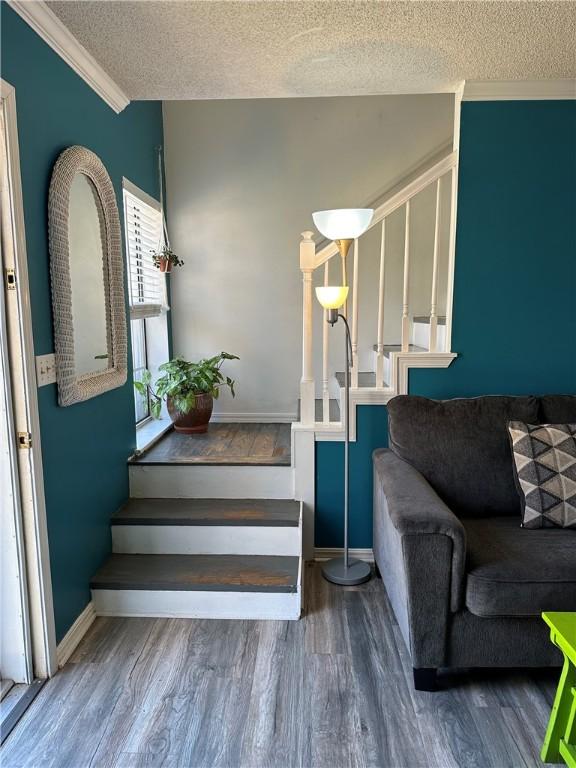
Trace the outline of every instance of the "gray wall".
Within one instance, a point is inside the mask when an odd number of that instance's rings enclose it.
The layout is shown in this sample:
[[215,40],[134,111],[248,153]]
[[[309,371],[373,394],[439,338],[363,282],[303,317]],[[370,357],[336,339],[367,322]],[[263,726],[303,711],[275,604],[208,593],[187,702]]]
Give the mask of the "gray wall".
[[[453,116],[453,96],[440,95],[188,102],[164,103],[168,220],[173,247],[186,263],[172,278],[174,352],[193,359],[225,350],[238,354],[242,359],[228,366],[229,373],[237,378],[237,400],[224,396],[216,406],[220,412],[295,414],[301,368],[301,276],[298,264],[299,232],[312,228],[311,212],[318,209],[370,204],[451,139]],[[376,249],[364,259],[366,271],[360,286],[375,289],[370,275],[376,268]],[[362,336],[364,346],[374,342],[372,330]],[[316,340],[319,353],[320,325],[316,324]]]

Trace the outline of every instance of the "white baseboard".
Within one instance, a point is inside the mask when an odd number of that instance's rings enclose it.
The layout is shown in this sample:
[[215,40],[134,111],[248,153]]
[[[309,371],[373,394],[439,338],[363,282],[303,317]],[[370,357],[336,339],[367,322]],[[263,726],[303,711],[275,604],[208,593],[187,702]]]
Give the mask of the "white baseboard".
[[[343,556],[343,548],[315,548],[314,552],[315,560],[318,561],[322,561]],[[373,550],[370,548],[349,548],[349,556],[368,562],[374,562]]]
[[289,423],[297,421],[297,412],[276,412],[278,413],[252,412],[237,413],[235,412],[214,412],[210,420],[214,422],[239,423]]
[[77,618],[57,647],[57,659],[58,667],[61,668],[66,663],[92,624],[96,617],[93,603],[89,602],[85,608]]

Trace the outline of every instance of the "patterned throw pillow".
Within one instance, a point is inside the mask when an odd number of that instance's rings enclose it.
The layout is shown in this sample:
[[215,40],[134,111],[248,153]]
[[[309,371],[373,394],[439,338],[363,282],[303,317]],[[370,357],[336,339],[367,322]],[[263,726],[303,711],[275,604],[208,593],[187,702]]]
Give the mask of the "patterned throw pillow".
[[540,528],[553,525],[568,528],[576,527],[576,424],[554,424],[532,425],[517,421],[510,421],[508,427],[511,439],[517,485],[522,503],[522,526],[529,528]]

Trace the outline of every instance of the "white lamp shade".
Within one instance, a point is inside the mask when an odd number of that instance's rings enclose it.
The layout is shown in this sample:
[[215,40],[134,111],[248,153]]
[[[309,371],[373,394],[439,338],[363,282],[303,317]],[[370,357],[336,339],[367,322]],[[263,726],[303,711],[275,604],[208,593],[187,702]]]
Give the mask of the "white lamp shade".
[[317,298],[320,304],[326,309],[339,309],[345,302],[347,298],[349,289],[348,286],[322,286],[315,289]]
[[332,209],[334,210],[317,211],[312,214],[313,220],[316,227],[320,233],[330,240],[351,239],[355,239],[364,233],[370,225],[374,213],[373,209]]

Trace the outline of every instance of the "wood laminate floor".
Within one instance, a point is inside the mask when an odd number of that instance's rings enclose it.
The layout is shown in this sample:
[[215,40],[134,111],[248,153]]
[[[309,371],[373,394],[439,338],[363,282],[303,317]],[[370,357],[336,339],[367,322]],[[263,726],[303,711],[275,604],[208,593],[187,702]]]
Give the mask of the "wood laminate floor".
[[169,432],[141,456],[131,460],[131,464],[162,465],[168,464],[227,465],[257,465],[289,466],[291,462],[291,425],[287,423],[270,424],[262,423],[210,423],[206,434],[189,435],[180,433],[173,430]]
[[410,662],[397,625],[391,613],[381,581],[375,579],[360,587],[340,588],[323,581],[318,564],[306,566],[306,616],[299,622],[267,622],[165,619],[97,619],[67,665],[47,683],[6,742],[0,754],[2,768],[156,768],[261,768],[324,767],[329,768],[529,768],[540,765],[538,756],[559,672],[463,671],[442,675],[443,691],[421,694],[412,689]]

